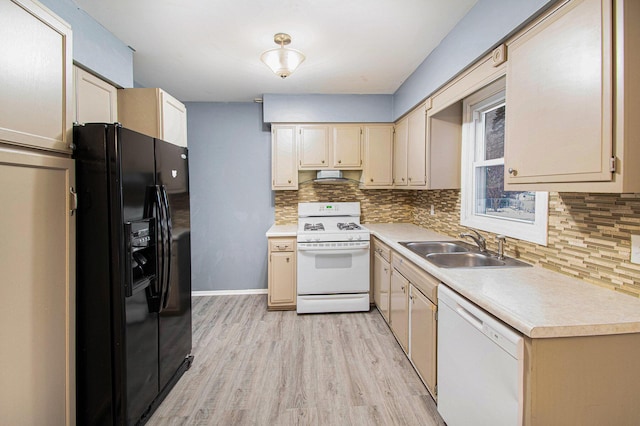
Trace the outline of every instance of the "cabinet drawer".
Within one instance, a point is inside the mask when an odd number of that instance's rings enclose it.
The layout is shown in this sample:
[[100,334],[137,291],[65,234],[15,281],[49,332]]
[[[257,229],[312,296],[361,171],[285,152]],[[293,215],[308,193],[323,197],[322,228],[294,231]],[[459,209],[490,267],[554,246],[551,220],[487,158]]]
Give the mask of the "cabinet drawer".
[[273,251],[281,252],[286,251],[294,251],[295,249],[295,241],[292,239],[284,239],[280,240],[270,240],[270,250]]
[[435,304],[437,305],[437,288],[440,283],[441,282],[402,256],[395,252],[392,252],[392,266],[406,278],[419,290]]
[[375,253],[377,253],[388,262],[390,262],[390,253],[391,251],[389,247],[376,238],[374,238],[373,241],[373,248]]

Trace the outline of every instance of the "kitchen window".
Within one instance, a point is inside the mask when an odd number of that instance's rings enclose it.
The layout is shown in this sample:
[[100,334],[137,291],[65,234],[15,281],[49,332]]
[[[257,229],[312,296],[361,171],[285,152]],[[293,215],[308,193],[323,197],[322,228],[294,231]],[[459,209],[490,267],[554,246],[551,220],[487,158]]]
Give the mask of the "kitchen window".
[[503,78],[467,98],[463,102],[464,123],[463,127],[462,160],[461,219],[462,225],[544,245],[547,244],[548,192],[504,191],[504,170],[505,116],[508,112],[505,102],[505,80]]

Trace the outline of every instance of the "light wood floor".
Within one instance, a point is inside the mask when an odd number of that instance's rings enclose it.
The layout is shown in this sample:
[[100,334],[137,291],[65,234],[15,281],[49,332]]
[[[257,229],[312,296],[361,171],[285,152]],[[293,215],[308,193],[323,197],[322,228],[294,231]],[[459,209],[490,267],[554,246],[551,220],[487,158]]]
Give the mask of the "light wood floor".
[[266,312],[266,295],[193,297],[193,364],[149,421],[151,425],[445,425],[436,411],[435,404],[376,309],[366,313],[298,315],[294,312]]

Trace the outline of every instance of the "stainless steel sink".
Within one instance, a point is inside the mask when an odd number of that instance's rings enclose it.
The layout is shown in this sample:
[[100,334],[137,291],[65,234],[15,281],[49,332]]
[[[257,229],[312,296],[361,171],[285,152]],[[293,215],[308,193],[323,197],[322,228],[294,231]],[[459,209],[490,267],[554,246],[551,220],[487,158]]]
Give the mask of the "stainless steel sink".
[[439,267],[446,268],[489,268],[512,267],[526,267],[531,265],[513,258],[506,257],[502,259],[498,259],[494,253],[488,252],[480,252],[476,246],[460,241],[422,241],[418,242],[401,242],[399,243]]
[[473,245],[460,241],[421,241],[419,242],[401,242],[399,243],[415,253],[424,256],[434,253],[446,253],[467,252],[475,250]]
[[526,267],[531,265],[512,258],[505,257],[504,259],[500,259],[488,253],[474,252],[469,252],[465,253],[433,253],[424,257],[435,265],[444,268],[465,268],[488,267]]

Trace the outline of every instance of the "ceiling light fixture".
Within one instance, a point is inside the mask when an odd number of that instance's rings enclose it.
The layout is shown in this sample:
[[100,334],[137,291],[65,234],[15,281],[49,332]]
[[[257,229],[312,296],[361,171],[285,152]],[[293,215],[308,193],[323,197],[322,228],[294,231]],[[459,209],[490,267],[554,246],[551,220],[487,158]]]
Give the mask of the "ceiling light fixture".
[[294,72],[299,65],[305,60],[305,55],[296,50],[283,47],[291,43],[291,38],[288,34],[282,33],[278,33],[274,35],[274,42],[280,46],[279,48],[269,50],[264,52],[260,57],[261,61],[266,65],[277,75],[284,79]]

